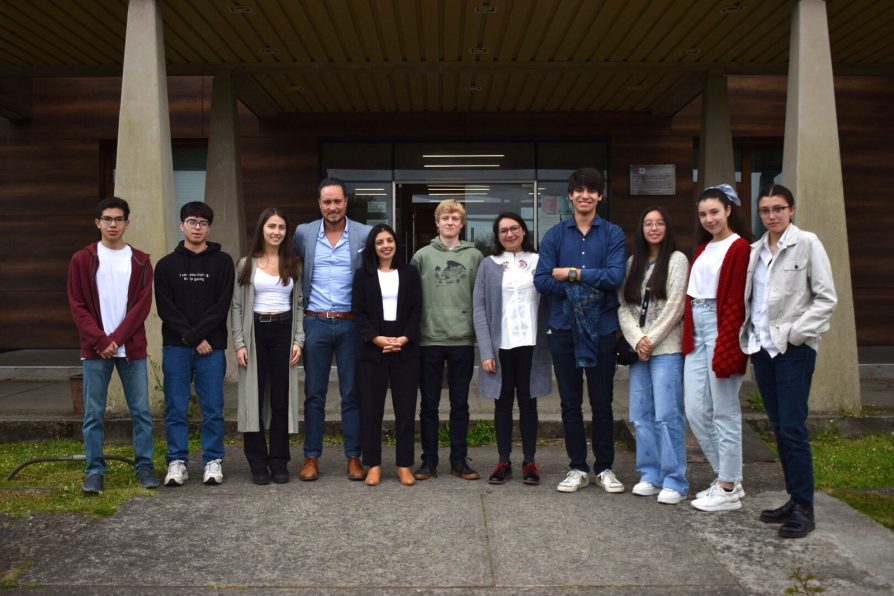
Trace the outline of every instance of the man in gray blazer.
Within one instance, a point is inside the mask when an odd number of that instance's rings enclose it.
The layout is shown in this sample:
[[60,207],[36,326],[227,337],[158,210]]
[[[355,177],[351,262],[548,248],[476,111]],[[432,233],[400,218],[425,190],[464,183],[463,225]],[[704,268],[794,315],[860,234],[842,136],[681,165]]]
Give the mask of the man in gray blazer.
[[344,182],[334,178],[326,178],[319,184],[319,204],[323,218],[297,226],[294,247],[303,260],[304,322],[305,341],[304,352],[305,381],[304,428],[305,436],[304,449],[305,461],[298,477],[305,481],[317,480],[319,472],[318,459],[321,455],[325,416],[325,405],[332,359],[335,355],[341,398],[342,427],[348,476],[352,480],[363,480],[366,476],[360,460],[360,408],[355,386],[357,335],[352,312],[352,289],[354,272],[361,266],[361,254],[370,231],[370,226],[349,220],[346,216],[348,200]]

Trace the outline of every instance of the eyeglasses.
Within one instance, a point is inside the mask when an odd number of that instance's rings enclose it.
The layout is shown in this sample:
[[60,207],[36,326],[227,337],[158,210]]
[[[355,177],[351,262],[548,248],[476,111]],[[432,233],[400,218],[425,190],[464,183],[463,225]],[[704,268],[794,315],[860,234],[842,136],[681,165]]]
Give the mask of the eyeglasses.
[[197,229],[195,228],[201,229],[207,229],[210,225],[209,221],[203,220],[188,219],[183,222],[188,228]]
[[505,236],[510,234],[510,233],[514,234],[518,233],[521,229],[521,225],[515,225],[505,228],[499,228],[498,232],[500,236]]
[[113,222],[118,225],[122,224],[126,221],[125,217],[120,216],[116,217],[103,216],[98,218],[101,223],[105,225],[111,225]]
[[780,215],[790,207],[787,205],[784,206],[775,206],[771,208],[759,208],[758,211],[761,217],[768,217],[771,213],[776,216]]
[[652,221],[654,220],[645,220],[643,223],[643,228],[649,229],[650,228],[666,228],[666,222],[662,220]]

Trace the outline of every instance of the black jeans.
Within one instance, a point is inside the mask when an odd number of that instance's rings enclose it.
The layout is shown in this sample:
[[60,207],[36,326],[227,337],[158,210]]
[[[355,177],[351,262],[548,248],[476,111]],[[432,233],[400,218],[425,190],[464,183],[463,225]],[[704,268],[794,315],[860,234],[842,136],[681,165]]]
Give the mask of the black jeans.
[[390,382],[393,408],[395,419],[396,463],[397,467],[412,467],[414,458],[414,440],[416,401],[419,379],[419,361],[415,358],[401,358],[401,354],[383,354],[380,362],[359,361],[357,387],[359,391],[361,414],[361,439],[363,463],[367,466],[381,466],[382,442],[382,421],[387,390]]
[[244,452],[252,470],[257,471],[266,469],[283,470],[290,459],[288,429],[289,387],[289,361],[291,356],[292,336],[292,323],[291,318],[270,322],[262,323],[255,320],[254,327],[254,354],[249,354],[249,358],[255,357],[258,377],[258,401],[260,426],[264,429],[264,395],[269,383],[270,416],[270,447],[268,452],[264,430],[244,433]]
[[448,385],[450,404],[450,466],[459,466],[465,461],[468,452],[467,437],[469,422],[469,412],[468,395],[474,367],[474,346],[422,346],[421,351],[421,377],[420,381],[421,399],[420,416],[422,461],[432,466],[438,465],[438,429],[439,425],[438,408],[440,399],[444,365],[447,364]]
[[519,407],[519,426],[522,438],[524,462],[533,462],[535,458],[538,423],[537,401],[530,395],[530,378],[533,350],[533,346],[524,346],[507,350],[499,349],[499,355],[501,370],[501,393],[495,404],[494,420],[500,461],[509,461],[512,447],[512,419],[513,403],[516,393]]
[[582,410],[583,394],[583,375],[586,370],[588,397],[592,412],[592,448],[596,458],[594,469],[596,474],[612,467],[614,455],[613,433],[614,425],[612,406],[613,398],[613,379],[615,371],[615,348],[617,341],[614,334],[599,336],[599,349],[596,366],[584,369],[576,368],[571,330],[552,330],[548,336],[555,374],[559,390],[566,451],[570,461],[570,468],[588,472],[586,436]]

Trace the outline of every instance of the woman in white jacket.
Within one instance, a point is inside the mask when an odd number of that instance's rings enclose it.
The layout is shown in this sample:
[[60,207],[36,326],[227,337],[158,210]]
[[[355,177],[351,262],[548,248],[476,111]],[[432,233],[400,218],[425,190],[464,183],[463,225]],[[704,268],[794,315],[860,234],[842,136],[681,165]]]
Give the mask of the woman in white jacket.
[[812,457],[806,421],[810,389],[820,335],[827,330],[837,301],[829,260],[817,236],[792,224],[796,203],[790,190],[780,185],[773,185],[758,197],[758,212],[767,231],[751,248],[745,289],[746,315],[740,334],[740,345],[744,353],[751,354],[755,377],[775,435],[789,499],[782,507],[761,512],[760,519],[766,523],[780,523],[779,535],[784,538],[801,538],[815,528],[813,511],[814,481]]

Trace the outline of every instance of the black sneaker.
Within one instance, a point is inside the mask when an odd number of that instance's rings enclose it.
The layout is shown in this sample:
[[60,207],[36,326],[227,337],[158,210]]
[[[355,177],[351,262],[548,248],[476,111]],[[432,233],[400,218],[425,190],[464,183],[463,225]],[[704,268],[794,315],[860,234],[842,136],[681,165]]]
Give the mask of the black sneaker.
[[281,484],[289,483],[290,479],[290,474],[286,466],[282,465],[283,466],[271,466],[271,473],[270,475],[274,483]]
[[153,467],[149,466],[145,466],[136,470],[136,475],[140,482],[142,487],[148,489],[155,489],[161,486],[161,483],[154,471]]
[[458,477],[468,480],[475,480],[481,478],[478,472],[468,466],[468,458],[467,458],[451,465],[451,474]]
[[266,485],[270,483],[271,477],[269,472],[266,467],[264,468],[253,469],[251,473],[253,483],[257,485]]
[[509,480],[512,476],[511,463],[508,461],[500,461],[495,468],[490,476],[488,481],[490,484],[499,485],[503,484]]
[[801,538],[806,536],[815,529],[815,524],[813,508],[804,506],[796,502],[793,506],[789,517],[779,529],[778,533],[781,538]]
[[540,481],[539,469],[535,462],[523,462],[523,483],[529,485],[539,485]]
[[97,495],[102,493],[104,489],[104,476],[101,474],[92,474],[87,477],[82,485],[82,490],[85,495]]
[[437,470],[436,466],[427,461],[423,461],[419,468],[414,471],[414,477],[418,480],[426,480],[432,478],[437,478]]

